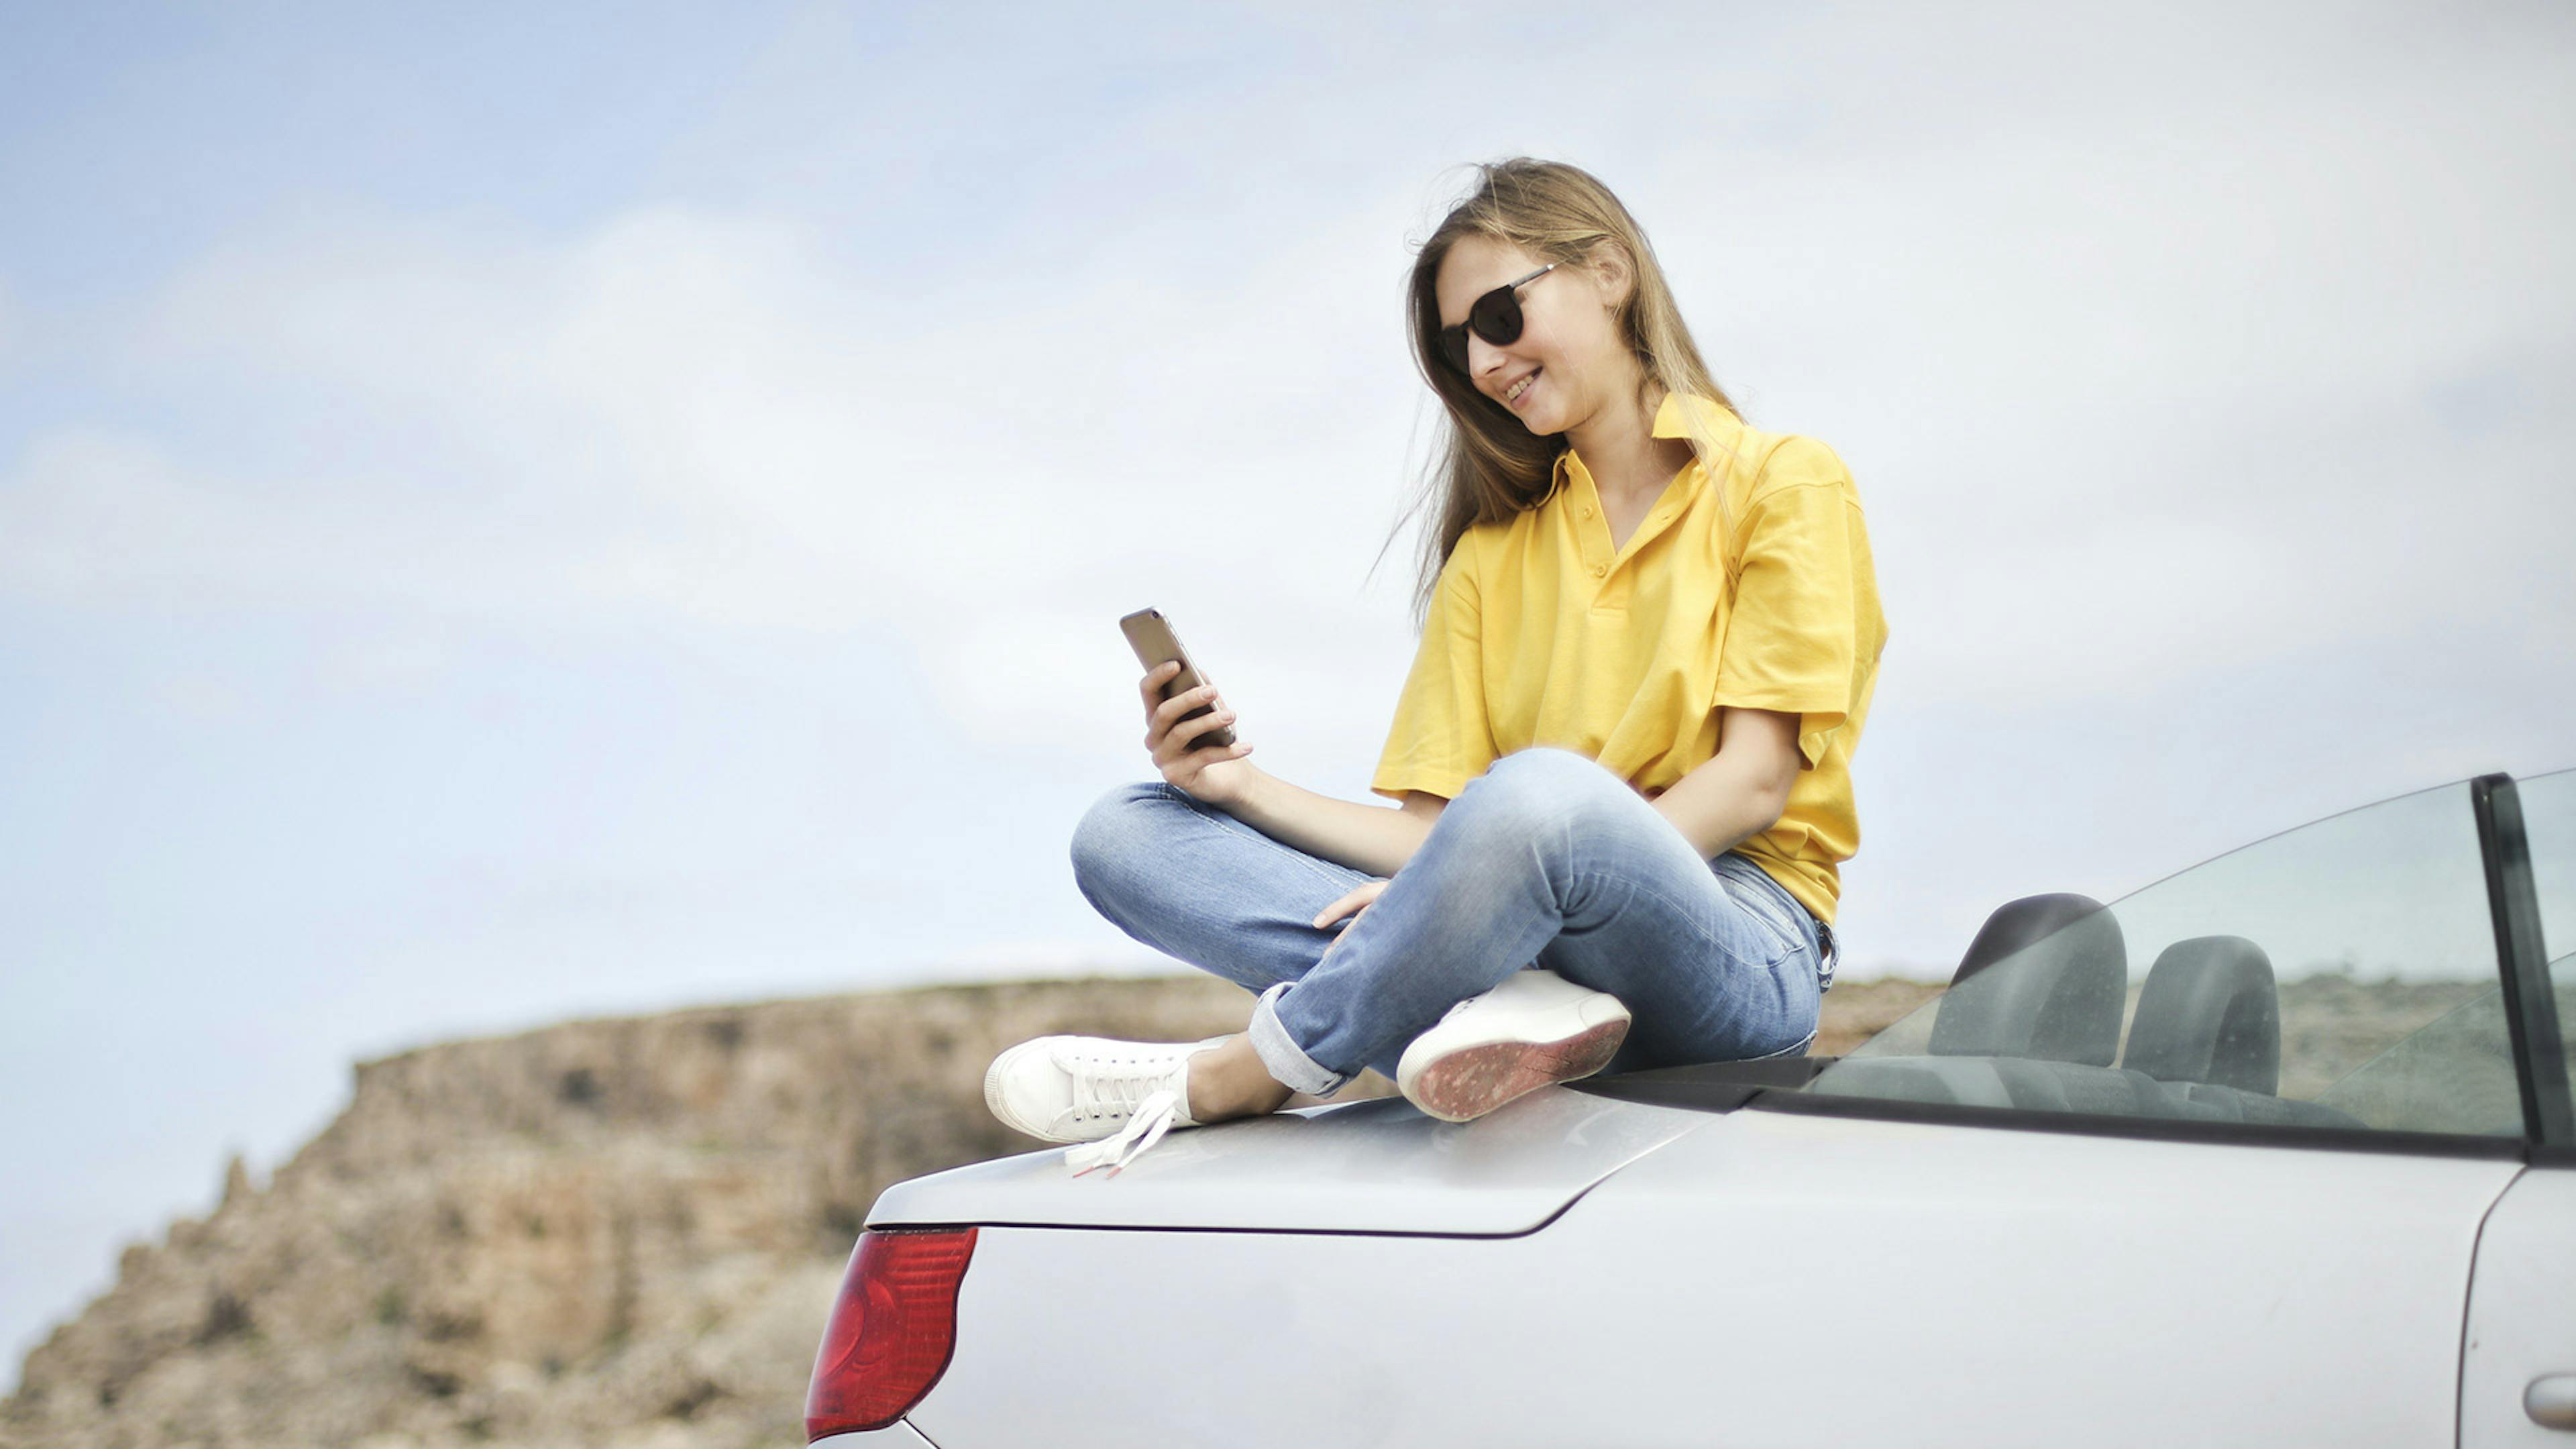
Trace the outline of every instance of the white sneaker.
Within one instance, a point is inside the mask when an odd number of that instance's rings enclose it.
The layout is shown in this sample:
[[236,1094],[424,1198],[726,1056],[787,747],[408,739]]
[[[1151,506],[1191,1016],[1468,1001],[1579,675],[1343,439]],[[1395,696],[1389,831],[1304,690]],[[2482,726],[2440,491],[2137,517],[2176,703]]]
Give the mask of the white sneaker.
[[1624,1039],[1632,1014],[1615,996],[1576,985],[1550,971],[1530,966],[1487,992],[1462,1001],[1410,1044],[1400,1058],[1397,1084],[1403,1095],[1425,1113],[1449,1121],[1470,1121],[1542,1085],[1590,1076],[1607,1065]]
[[1189,1056],[1224,1042],[1223,1036],[1192,1043],[1146,1043],[1087,1036],[1055,1035],[1027,1040],[1000,1053],[988,1069],[984,1087],[988,1106],[1000,1121],[1017,1131],[1050,1141],[1095,1144],[1069,1152],[1066,1159],[1082,1173],[1106,1164],[1115,1172],[1156,1143],[1168,1129],[1201,1125],[1188,1114],[1187,1064]]

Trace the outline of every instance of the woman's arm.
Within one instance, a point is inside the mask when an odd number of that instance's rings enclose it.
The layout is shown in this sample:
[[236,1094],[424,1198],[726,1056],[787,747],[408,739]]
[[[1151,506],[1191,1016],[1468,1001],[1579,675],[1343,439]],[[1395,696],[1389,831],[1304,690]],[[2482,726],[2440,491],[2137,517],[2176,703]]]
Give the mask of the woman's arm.
[[[1401,808],[1388,808],[1324,797],[1277,779],[1245,759],[1253,745],[1239,735],[1232,746],[1195,748],[1198,737],[1236,719],[1211,682],[1162,700],[1159,689],[1178,675],[1179,663],[1166,660],[1140,679],[1140,697],[1149,719],[1145,744],[1169,784],[1250,824],[1267,835],[1316,856],[1379,876],[1392,876],[1419,846],[1447,799],[1421,791],[1409,791]],[[1182,716],[1203,707],[1207,711],[1187,720]]]
[[1244,762],[1232,765],[1242,780],[1221,807],[1265,834],[1308,853],[1376,876],[1390,877],[1416,852],[1447,800],[1442,796],[1411,790],[1402,806],[1391,808],[1322,796],[1280,779]]
[[1710,859],[1770,827],[1780,818],[1802,762],[1797,740],[1800,717],[1797,713],[1729,706],[1719,709],[1719,752],[1654,798],[1651,803],[1674,824],[1704,859]]

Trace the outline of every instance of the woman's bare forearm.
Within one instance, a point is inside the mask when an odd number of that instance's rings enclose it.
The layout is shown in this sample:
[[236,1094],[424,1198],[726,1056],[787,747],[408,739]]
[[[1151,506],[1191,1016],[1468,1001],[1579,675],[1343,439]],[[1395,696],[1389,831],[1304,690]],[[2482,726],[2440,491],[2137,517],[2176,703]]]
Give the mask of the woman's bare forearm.
[[1222,808],[1269,836],[1315,856],[1377,876],[1392,877],[1429,834],[1431,818],[1396,807],[1372,805],[1319,795],[1252,767],[1242,794]]
[[1800,770],[1797,714],[1731,706],[1720,709],[1720,748],[1716,754],[1652,799],[1656,809],[1672,822],[1703,858],[1713,858],[1771,827],[1781,817]]

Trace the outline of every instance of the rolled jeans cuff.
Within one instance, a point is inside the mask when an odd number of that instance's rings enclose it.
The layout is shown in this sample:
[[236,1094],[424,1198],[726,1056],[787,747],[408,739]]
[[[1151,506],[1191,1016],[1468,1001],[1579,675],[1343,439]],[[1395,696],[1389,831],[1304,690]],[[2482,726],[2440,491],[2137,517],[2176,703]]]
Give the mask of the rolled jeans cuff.
[[1277,1015],[1275,1000],[1294,983],[1278,982],[1260,994],[1252,1013],[1248,1030],[1251,1044],[1273,1078],[1293,1090],[1320,1097],[1329,1095],[1350,1081],[1350,1075],[1333,1072],[1316,1062],[1291,1039]]

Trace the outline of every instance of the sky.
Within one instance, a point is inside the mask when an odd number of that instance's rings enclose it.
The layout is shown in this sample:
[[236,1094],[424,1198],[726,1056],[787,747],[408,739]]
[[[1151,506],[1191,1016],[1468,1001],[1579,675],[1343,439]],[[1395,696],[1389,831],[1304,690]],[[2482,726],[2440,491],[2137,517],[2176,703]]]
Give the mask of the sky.
[[333,5],[9,6],[0,62],[0,910],[0,1122],[18,1169],[0,1211],[0,1344],[19,1354],[111,1280],[119,1247],[212,1206],[233,1153],[260,1179],[344,1104],[353,1060],[589,1015],[1015,975],[1174,969],[1094,915],[1072,884],[1065,843],[1091,800],[1151,771],[1119,614],[1160,606],[1218,680],[1273,774],[1361,800],[1412,650],[1408,508],[1441,423],[1401,332],[1409,258],[1480,161],[1535,154],[1592,170],[1642,222],[1718,381],[1757,427],[1825,439],[1854,470],[1891,633],[1854,779],[1864,844],[1843,870],[1843,974],[1943,976],[1993,906],[2041,890],[2111,897],[2303,820],[2480,774],[2576,766],[2569,387],[2576,382],[2576,14],[2563,6],[907,5]]

